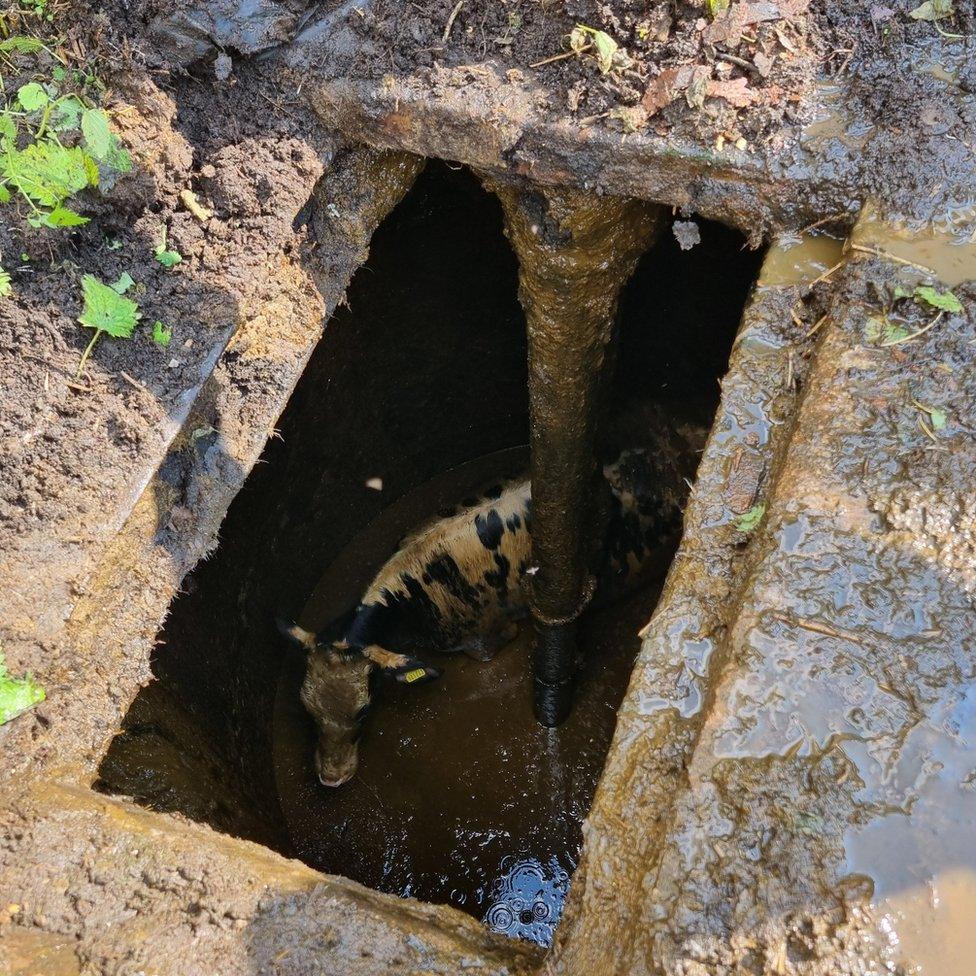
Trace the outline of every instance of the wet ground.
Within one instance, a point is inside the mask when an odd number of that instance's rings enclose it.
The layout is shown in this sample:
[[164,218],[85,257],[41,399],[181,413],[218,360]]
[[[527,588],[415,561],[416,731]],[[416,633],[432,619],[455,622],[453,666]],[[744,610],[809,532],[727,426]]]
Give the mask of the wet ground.
[[[359,773],[349,784],[333,791],[319,784],[311,765],[315,729],[297,698],[304,667],[299,659],[284,670],[275,711],[275,760],[279,794],[292,842],[302,860],[325,871],[350,877],[382,891],[456,906],[483,920],[493,930],[548,945],[580,853],[581,827],[597,783],[639,643],[637,633],[654,608],[660,586],[650,579],[645,587],[620,603],[589,613],[583,627],[582,648],[586,657],[572,714],[566,723],[553,731],[542,727],[532,717],[529,659],[533,626],[524,620],[517,640],[485,665],[458,654],[437,659],[445,671],[440,681],[412,689],[385,684],[361,743]],[[526,451],[516,448],[451,470],[392,505],[343,552],[327,572],[302,617],[307,626],[321,626],[354,599],[402,533],[494,475],[517,473]],[[671,550],[663,547],[659,569],[666,567]]]

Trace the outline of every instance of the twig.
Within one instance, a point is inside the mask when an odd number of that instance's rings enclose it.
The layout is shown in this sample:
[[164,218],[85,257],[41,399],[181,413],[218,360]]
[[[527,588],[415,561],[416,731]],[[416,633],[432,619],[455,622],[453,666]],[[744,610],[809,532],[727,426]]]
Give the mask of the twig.
[[943,30],[933,20],[932,25],[941,36],[948,39],[961,40],[965,40],[968,35],[948,32]]
[[858,635],[807,619],[780,614],[773,614],[776,618],[787,624],[797,626],[808,631],[835,638],[848,640],[861,644],[861,639]]
[[918,423],[923,431],[934,443],[939,444],[938,439],[932,429],[926,423],[922,417],[918,417]]
[[915,262],[902,258],[885,251],[867,246],[854,243],[849,244],[851,250],[869,254],[887,260],[920,270],[926,273],[937,277],[937,273],[933,269]]
[[453,8],[447,20],[442,36],[442,44],[446,44],[448,40],[454,24],[455,20],[459,13],[462,6],[463,6],[464,0],[459,0]]
[[759,73],[757,67],[752,63],[738,56],[726,53],[717,49],[715,57],[720,60],[726,61],[740,67],[754,75]]
[[128,383],[136,389],[147,394],[149,392],[142,383],[137,380],[124,371],[119,369],[119,375]]
[[880,346],[884,347],[898,345],[912,340],[924,334],[936,325],[942,317],[943,312],[939,311],[930,323],[913,333],[906,336],[880,343]]
[[532,69],[540,67],[550,63],[569,58],[585,52],[592,48],[593,44],[588,44],[578,50],[568,51],[542,60],[529,65]]
[[808,287],[812,287],[824,281],[828,278],[844,264],[846,260],[842,258],[841,260],[817,278],[809,283]]
[[829,317],[829,313],[825,313],[807,332],[803,338],[808,339],[816,333]]
[[840,222],[848,218],[849,214],[842,213],[822,218],[802,228],[800,234],[806,233],[819,227],[826,224]]

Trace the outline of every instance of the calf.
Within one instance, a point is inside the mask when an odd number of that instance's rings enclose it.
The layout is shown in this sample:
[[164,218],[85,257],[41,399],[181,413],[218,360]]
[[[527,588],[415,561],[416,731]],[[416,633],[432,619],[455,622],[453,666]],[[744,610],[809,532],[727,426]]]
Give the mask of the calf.
[[[371,699],[370,678],[378,671],[409,685],[438,678],[440,672],[415,657],[416,653],[461,651],[485,661],[517,635],[517,619],[528,613],[528,579],[531,574],[531,530],[532,504],[528,480],[489,490],[476,503],[429,524],[404,539],[397,553],[383,566],[354,610],[323,632],[315,635],[296,626],[283,626],[283,631],[307,651],[307,670],[301,693],[303,704],[316,721],[319,735],[315,763],[321,783],[338,787],[354,775],[358,759],[358,742]],[[684,483],[674,484],[673,465],[665,467],[658,452],[638,449],[625,451],[602,470],[609,486],[609,515],[603,546],[595,569],[596,599],[602,603],[634,585],[652,550],[680,527]]]

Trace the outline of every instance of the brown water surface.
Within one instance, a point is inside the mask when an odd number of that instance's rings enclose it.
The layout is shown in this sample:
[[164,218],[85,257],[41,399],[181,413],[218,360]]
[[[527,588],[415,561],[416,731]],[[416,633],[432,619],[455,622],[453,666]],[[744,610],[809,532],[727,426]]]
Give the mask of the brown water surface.
[[[310,865],[388,892],[458,906],[495,930],[548,945],[579,857],[582,826],[602,768],[639,643],[637,633],[652,612],[660,586],[652,584],[623,601],[589,614],[581,631],[585,662],[570,720],[554,731],[539,726],[532,715],[529,664],[532,626],[525,620],[518,639],[487,665],[458,654],[437,659],[445,672],[439,681],[417,688],[383,684],[361,743],[359,773],[348,785],[335,790],[321,786],[312,772],[313,728],[297,697],[303,670],[299,660],[284,670],[275,712],[275,758],[280,799],[296,853]],[[302,616],[306,626],[320,626],[347,606],[405,531],[486,480],[486,475],[516,473],[524,459],[524,449],[515,449],[455,468],[390,506],[331,566]]]

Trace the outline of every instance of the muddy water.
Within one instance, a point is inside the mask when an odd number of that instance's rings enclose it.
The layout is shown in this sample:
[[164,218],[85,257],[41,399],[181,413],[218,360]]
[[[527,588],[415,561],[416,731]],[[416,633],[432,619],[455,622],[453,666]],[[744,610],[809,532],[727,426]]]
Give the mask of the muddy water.
[[946,285],[951,287],[976,279],[976,247],[974,243],[972,227],[976,209],[976,201],[969,202],[945,213],[940,221],[920,227],[911,227],[904,223],[882,219],[873,208],[868,208],[858,223],[851,241],[854,245],[878,250],[931,273]]
[[[588,615],[582,629],[582,647],[586,657],[571,718],[556,730],[543,729],[532,717],[529,663],[531,623],[524,621],[517,640],[486,665],[459,655],[439,658],[445,672],[438,682],[412,689],[393,684],[383,686],[361,742],[359,773],[348,785],[333,790],[320,786],[311,769],[314,730],[298,699],[302,663],[293,661],[281,680],[275,711],[275,757],[280,800],[297,855],[314,867],[353,878],[377,890],[458,906],[500,932],[548,945],[580,853],[582,823],[591,802],[639,644],[637,633],[652,611],[659,590],[653,583],[627,600]],[[518,473],[526,461],[525,449],[515,449],[456,468],[390,506],[330,567],[302,616],[306,626],[320,626],[352,602],[404,532],[494,476]]]
[[[883,914],[883,929],[890,942],[891,955],[896,962],[912,964],[914,976],[945,976],[972,972],[976,958],[976,775],[976,692],[971,688],[961,695],[948,694],[928,718],[909,733],[899,754],[886,771],[883,789],[874,788],[868,798],[879,802],[883,814],[850,831],[845,839],[848,872],[872,879],[875,902]],[[849,745],[846,751],[856,761],[862,779],[869,787],[878,781],[867,749],[856,750]]]
[[820,229],[814,232],[801,233],[793,237],[780,237],[767,253],[758,283],[767,286],[788,286],[811,282],[824,275],[841,260],[843,252],[843,239]]

